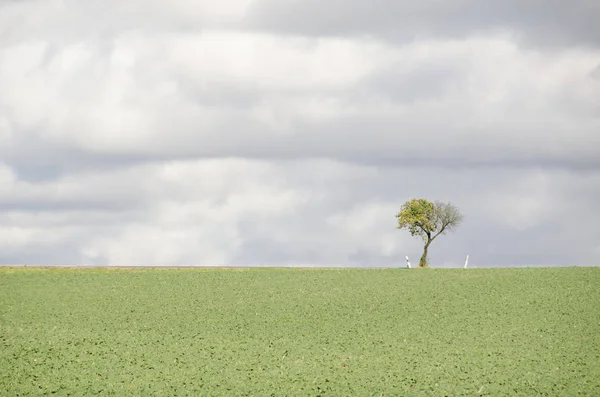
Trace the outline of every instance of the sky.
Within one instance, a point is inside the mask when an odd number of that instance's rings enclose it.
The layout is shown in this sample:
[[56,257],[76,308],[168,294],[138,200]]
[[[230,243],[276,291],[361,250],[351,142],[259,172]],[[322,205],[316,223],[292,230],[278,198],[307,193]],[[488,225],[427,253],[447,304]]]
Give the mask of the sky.
[[600,3],[596,0],[416,1],[394,0],[199,0],[0,0],[0,263],[140,266],[404,266],[406,255],[417,264],[424,242],[397,228],[395,215],[406,200],[419,197],[455,204],[465,219],[455,231],[436,239],[429,250],[432,267],[461,267],[468,253],[470,267],[600,265]]

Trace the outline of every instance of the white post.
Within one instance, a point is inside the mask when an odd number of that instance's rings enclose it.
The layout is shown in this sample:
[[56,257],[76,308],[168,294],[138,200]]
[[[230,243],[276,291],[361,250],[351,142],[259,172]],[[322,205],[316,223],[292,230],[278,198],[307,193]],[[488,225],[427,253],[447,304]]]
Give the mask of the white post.
[[468,264],[469,256],[468,254],[466,257],[465,265],[464,263],[464,268],[467,268]]
[[408,256],[406,256],[407,268],[411,268]]

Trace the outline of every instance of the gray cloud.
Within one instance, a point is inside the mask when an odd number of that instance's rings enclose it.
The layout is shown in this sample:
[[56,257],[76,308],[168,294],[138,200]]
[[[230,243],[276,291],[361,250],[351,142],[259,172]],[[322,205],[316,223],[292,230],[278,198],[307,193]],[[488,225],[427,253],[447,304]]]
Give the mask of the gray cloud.
[[[312,265],[385,266],[402,264],[404,255],[417,260],[422,244],[405,232],[395,230],[393,215],[402,201],[414,196],[434,197],[453,201],[465,213],[465,222],[455,233],[442,237],[432,245],[432,261],[439,266],[459,265],[468,252],[473,266],[513,265],[517,264],[576,265],[593,264],[598,258],[598,223],[579,221],[586,218],[600,195],[600,174],[573,174],[565,171],[480,169],[465,171],[439,169],[366,167],[328,161],[306,161],[279,163],[225,160],[174,163],[169,169],[158,165],[134,171],[135,179],[119,170],[109,174],[102,172],[100,178],[111,182],[113,186],[107,186],[90,176],[82,176],[79,185],[84,191],[89,187],[111,191],[113,201],[117,202],[137,191],[144,191],[144,207],[132,202],[112,213],[85,208],[59,212],[48,208],[22,208],[7,213],[1,218],[6,233],[12,229],[13,239],[25,233],[21,249],[4,249],[3,261],[14,259],[16,252],[33,248],[26,235],[40,236],[33,243],[34,251],[42,251],[52,263],[64,263],[67,256],[73,261],[94,264],[183,264]],[[63,190],[64,182],[39,187],[48,194]],[[129,182],[128,190],[121,187],[123,182]]]
[[[313,88],[311,80],[335,75],[335,71],[323,71],[324,76],[285,76],[282,69],[273,69],[282,81],[253,80],[253,74],[269,75],[256,68],[268,64],[259,59],[249,72],[241,72],[227,64],[224,73],[210,66],[205,74],[189,68],[186,54],[181,61],[153,62],[149,72],[143,63],[125,59],[118,61],[129,45],[112,53],[108,70],[91,81],[83,74],[64,74],[66,82],[56,88],[51,81],[57,78],[39,63],[32,63],[32,73],[47,81],[48,87],[32,86],[31,93],[36,99],[25,99],[21,90],[31,83],[23,75],[13,79],[7,74],[4,85],[16,87],[1,95],[8,130],[15,130],[0,151],[7,162],[26,178],[58,175],[66,170],[122,166],[142,161],[229,157],[268,158],[332,158],[346,161],[389,166],[429,165],[450,167],[491,166],[539,166],[593,169],[598,167],[597,153],[599,147],[600,84],[588,72],[597,63],[593,56],[581,56],[573,62],[570,54],[528,56],[504,42],[492,41],[446,46],[439,44],[439,53],[431,53],[426,45],[384,49],[381,58],[392,57],[394,63],[379,62],[355,78],[350,74],[336,85]],[[103,62],[108,61],[92,47],[66,50],[55,55],[54,64],[72,52],[83,52]],[[124,82],[117,99],[106,98],[105,85],[112,81]],[[291,54],[303,60],[325,56],[316,48]],[[478,51],[494,51],[493,46],[499,47],[498,63],[491,62]],[[211,45],[199,36],[189,44],[201,48]],[[289,49],[282,43],[271,50],[275,54]],[[360,51],[358,47],[348,47],[345,52]],[[92,64],[80,65],[81,73]],[[74,107],[80,110],[67,117]]]
[[423,1],[419,2],[407,1],[375,0],[330,1],[324,4],[314,0],[294,1],[261,0],[253,3],[247,15],[246,25],[255,29],[306,35],[372,35],[400,42],[418,40],[424,37],[463,38],[470,35],[483,35],[499,32],[507,32],[523,43],[534,45],[555,46],[587,46],[598,47],[600,43],[600,30],[597,21],[600,16],[600,8],[595,0],[579,0],[567,3],[557,0],[540,2],[531,0],[522,1],[517,0],[489,3],[474,1]]
[[600,80],[600,64],[590,73],[590,77]]

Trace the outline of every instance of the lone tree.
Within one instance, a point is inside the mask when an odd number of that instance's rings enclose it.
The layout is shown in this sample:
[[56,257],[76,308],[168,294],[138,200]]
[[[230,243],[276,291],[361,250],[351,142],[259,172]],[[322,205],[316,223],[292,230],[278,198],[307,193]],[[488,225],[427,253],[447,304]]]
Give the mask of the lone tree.
[[422,237],[425,243],[424,250],[419,262],[419,267],[428,267],[428,249],[433,240],[440,235],[452,230],[459,225],[463,218],[458,209],[450,203],[433,202],[420,198],[418,199],[412,199],[403,204],[399,212],[396,216],[398,223],[397,229],[408,229],[412,236],[418,236]]

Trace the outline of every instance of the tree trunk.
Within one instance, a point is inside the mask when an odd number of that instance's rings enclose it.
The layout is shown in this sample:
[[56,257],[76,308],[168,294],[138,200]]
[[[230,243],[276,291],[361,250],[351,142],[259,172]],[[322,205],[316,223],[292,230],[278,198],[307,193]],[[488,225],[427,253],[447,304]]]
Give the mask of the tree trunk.
[[419,267],[424,268],[428,267],[428,257],[427,259],[428,252],[428,248],[432,241],[433,240],[428,240],[425,245],[424,248],[424,250],[419,262]]

